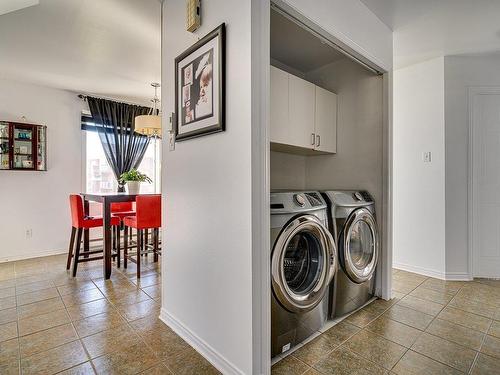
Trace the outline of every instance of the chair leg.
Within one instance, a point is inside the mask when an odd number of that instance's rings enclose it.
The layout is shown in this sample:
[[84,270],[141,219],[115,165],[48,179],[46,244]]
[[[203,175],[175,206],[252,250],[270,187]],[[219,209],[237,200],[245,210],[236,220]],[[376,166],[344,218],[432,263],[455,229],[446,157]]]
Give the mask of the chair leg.
[[137,278],[140,278],[140,266],[141,262],[140,255],[141,257],[142,238],[142,231],[138,229],[137,232],[137,264],[136,262],[137,270]]
[[[145,251],[147,250],[147,246],[148,242],[149,233],[148,229],[145,229],[144,231],[145,235],[143,241],[143,250]],[[145,255],[144,256],[148,257],[147,256],[147,252],[143,254]]]
[[75,251],[73,259],[73,277],[76,277],[78,261],[79,261],[80,251],[81,242],[83,230],[82,228],[79,228],[77,232],[77,237],[76,242]]
[[69,270],[71,265],[71,260],[73,256],[74,243],[76,231],[76,227],[72,227],[71,232],[69,247],[68,252],[67,264],[67,268],[65,269]]
[[120,239],[120,227],[118,226],[114,228],[116,228],[116,232],[117,250],[117,267],[120,268],[121,264],[121,256]]
[[154,250],[154,262],[158,262],[158,256],[159,238],[159,229],[157,228],[156,227],[153,231]]
[[126,225],[124,228],[124,268],[127,269],[128,253],[128,251],[129,229]]
[[116,228],[114,225],[112,228],[112,247],[115,251],[116,249]]

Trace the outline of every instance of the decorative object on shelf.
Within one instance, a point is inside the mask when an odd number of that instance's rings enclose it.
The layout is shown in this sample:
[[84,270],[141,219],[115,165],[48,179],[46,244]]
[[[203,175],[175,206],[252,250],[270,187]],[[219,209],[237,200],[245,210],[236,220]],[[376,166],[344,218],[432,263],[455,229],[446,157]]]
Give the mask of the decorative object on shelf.
[[161,138],[161,115],[159,111],[159,103],[160,101],[157,94],[157,91],[160,86],[160,83],[151,83],[151,86],[154,87],[155,92],[154,97],[151,101],[153,105],[149,114],[144,115],[140,115],[135,118],[135,131],[141,134],[145,135],[149,137],[154,137]]
[[176,140],[180,141],[225,130],[225,23],[221,25],[185,51],[175,59],[175,103],[176,107],[175,126],[175,132]]
[[26,123],[10,122],[4,121],[0,123],[0,170],[18,170],[47,171],[46,160],[46,126]]
[[186,6],[187,10],[186,19],[186,27],[187,31],[192,32],[196,31],[200,27],[201,23],[201,0],[186,0]]
[[123,173],[120,177],[120,181],[121,185],[126,184],[127,190],[129,194],[140,194],[140,183],[145,182],[152,183],[152,181],[147,175],[140,172],[135,169],[131,169],[130,171]]

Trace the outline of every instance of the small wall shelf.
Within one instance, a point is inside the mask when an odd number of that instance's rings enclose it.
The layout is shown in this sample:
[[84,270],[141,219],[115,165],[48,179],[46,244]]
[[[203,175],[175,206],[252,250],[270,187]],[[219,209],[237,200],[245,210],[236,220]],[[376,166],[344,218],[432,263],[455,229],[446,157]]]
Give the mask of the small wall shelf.
[[0,121],[0,170],[16,170],[43,171],[47,171],[47,154],[46,156],[47,145],[46,140],[47,130],[46,126],[33,124]]

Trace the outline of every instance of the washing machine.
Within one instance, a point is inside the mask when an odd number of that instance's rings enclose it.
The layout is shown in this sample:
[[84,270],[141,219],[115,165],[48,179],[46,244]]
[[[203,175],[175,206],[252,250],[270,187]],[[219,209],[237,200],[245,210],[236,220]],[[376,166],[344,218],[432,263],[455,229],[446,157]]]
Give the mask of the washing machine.
[[375,203],[371,195],[365,191],[326,191],[322,193],[328,207],[328,222],[329,228],[336,242],[338,250],[339,268],[330,288],[330,304],[329,315],[331,319],[343,316],[362,306],[374,296],[375,288],[375,276],[379,254],[379,237],[375,214]]
[[270,197],[271,229],[271,286],[272,292],[271,315],[271,351],[272,357],[287,351],[303,341],[320,329],[328,318],[329,300],[329,286],[337,268],[337,254],[336,245],[327,225],[327,208],[326,203],[319,192],[312,191],[308,192],[273,192]]

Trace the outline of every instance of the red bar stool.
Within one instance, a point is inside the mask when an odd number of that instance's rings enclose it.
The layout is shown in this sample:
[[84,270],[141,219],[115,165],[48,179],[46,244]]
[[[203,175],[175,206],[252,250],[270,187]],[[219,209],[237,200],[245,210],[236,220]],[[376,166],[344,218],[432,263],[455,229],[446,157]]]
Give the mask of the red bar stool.
[[[136,197],[136,216],[125,217],[123,220],[125,227],[125,232],[124,236],[125,240],[124,245],[124,265],[127,269],[127,261],[129,260],[137,264],[137,278],[140,278],[140,258],[141,254],[146,254],[150,252],[146,247],[142,252],[143,232],[148,229],[152,230],[154,239],[153,244],[152,251],[154,254],[154,261],[158,262],[158,254],[162,255],[159,248],[159,229],[161,226],[161,195],[144,195]],[[135,228],[137,231],[137,251],[135,260],[130,256],[128,254],[128,228]]]
[[[111,203],[111,212],[112,216],[118,217],[121,223],[120,227],[113,227],[113,247],[116,251],[117,247],[117,240],[119,243],[119,232],[123,227],[123,218],[129,216],[135,216],[136,212],[134,211],[133,202],[117,202],[115,203]],[[131,237],[132,233],[130,233],[130,241]]]
[[[72,220],[72,229],[68,253],[67,266],[68,271],[70,268],[71,260],[73,257],[73,277],[76,277],[77,267],[77,263],[103,259],[103,256],[95,257],[87,257],[90,255],[104,252],[101,250],[96,250],[80,252],[80,247],[83,230],[86,229],[101,227],[103,226],[103,221],[102,216],[86,217],[84,213],[83,201],[81,196],[77,195],[71,195],[69,196]],[[111,226],[120,226],[120,219],[116,217],[111,217]],[[118,242],[118,251],[117,255],[119,264],[120,260],[119,241]],[[76,237],[76,245],[75,242],[75,235]],[[85,258],[81,258],[82,255]]]

